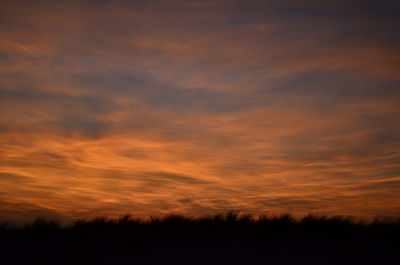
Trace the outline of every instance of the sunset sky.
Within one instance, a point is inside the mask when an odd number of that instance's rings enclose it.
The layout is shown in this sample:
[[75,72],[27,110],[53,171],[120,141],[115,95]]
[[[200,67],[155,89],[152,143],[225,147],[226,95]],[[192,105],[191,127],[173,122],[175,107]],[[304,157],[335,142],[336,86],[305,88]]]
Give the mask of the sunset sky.
[[102,215],[113,216],[129,213],[138,216],[178,213],[199,215],[230,211],[238,211],[255,214],[306,213],[368,217],[400,217],[400,1],[391,0],[281,0],[277,1],[237,0],[40,1],[0,0],[0,220],[24,221],[39,216],[64,220]]

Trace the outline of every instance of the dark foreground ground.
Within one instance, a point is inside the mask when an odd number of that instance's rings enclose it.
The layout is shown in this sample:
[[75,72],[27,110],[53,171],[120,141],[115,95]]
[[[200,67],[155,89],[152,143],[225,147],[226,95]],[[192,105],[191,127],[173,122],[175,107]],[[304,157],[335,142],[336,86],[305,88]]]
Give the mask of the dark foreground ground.
[[337,217],[322,217],[308,216],[300,220],[295,220],[288,215],[277,217],[263,217],[255,219],[245,215],[228,214],[196,219],[177,216],[170,216],[143,221],[126,217],[115,220],[100,218],[88,221],[80,220],[67,227],[60,227],[57,222],[38,220],[19,228],[4,225],[0,227],[0,264],[53,264],[100,264],[104,265],[141,264],[255,264],[315,264],[322,265],[341,264],[384,265],[391,264],[400,265],[400,222],[377,222],[363,223]]

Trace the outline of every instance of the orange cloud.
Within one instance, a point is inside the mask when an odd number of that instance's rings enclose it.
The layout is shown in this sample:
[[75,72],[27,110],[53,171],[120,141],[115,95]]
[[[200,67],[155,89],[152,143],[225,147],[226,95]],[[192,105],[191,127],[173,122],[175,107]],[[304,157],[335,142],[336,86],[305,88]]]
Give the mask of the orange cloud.
[[[371,19],[367,32],[360,34],[358,20],[351,12],[343,19],[329,13],[326,6],[341,10],[333,1],[325,5],[310,1],[292,3],[299,11],[295,14],[279,4],[255,1],[245,7],[240,1],[172,2],[155,1],[146,5],[118,1],[113,4],[76,1],[43,5],[21,1],[1,4],[6,23],[1,25],[0,56],[0,184],[0,206],[3,212],[0,218],[25,219],[39,214],[69,218],[97,215],[117,215],[129,212],[143,216],[160,213],[177,212],[192,214],[238,210],[252,213],[273,212],[348,214],[363,216],[400,216],[398,196],[400,128],[398,53],[389,28],[379,32],[372,25],[385,26],[393,20],[389,14],[386,23],[372,9],[358,17]],[[301,7],[312,5],[325,16]],[[368,39],[369,34],[381,34],[379,39]]]

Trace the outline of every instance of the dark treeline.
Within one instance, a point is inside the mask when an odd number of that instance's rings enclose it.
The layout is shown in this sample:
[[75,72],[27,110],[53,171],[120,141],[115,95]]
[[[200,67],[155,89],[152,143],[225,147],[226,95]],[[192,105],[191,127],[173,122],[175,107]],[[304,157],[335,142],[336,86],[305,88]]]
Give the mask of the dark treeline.
[[21,227],[4,224],[0,226],[0,264],[151,264],[326,264],[375,264],[379,265],[392,264],[400,265],[400,221],[378,221],[368,222],[339,217],[307,216],[301,219],[294,219],[291,215],[253,217],[249,215],[241,215],[234,213],[195,218],[173,215],[157,218],[137,219],[126,216],[116,219],[100,217],[90,220],[78,220],[67,226],[60,226],[59,222],[38,219]]

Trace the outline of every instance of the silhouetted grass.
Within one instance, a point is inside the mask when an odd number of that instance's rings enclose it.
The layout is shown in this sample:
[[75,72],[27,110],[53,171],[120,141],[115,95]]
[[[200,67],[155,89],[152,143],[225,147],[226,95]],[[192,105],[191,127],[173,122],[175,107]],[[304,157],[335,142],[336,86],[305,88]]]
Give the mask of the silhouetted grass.
[[400,221],[376,220],[372,222],[356,221],[352,218],[317,216],[309,215],[297,220],[290,215],[256,217],[244,214],[229,213],[196,218],[174,215],[144,219],[133,218],[128,215],[115,219],[100,217],[88,220],[80,219],[67,226],[60,226],[60,222],[38,219],[21,227],[17,227],[7,224],[0,224],[0,244],[1,264],[166,264],[323,264],[400,264],[399,252],[400,248]]

